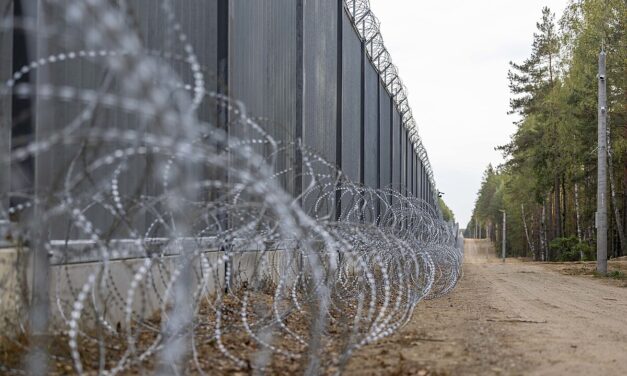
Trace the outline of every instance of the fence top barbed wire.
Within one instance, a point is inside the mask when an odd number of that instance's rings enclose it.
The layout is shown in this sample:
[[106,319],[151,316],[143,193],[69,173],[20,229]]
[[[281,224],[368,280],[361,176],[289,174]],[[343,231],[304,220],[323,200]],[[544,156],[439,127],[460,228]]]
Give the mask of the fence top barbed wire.
[[401,79],[398,69],[394,64],[391,56],[385,45],[380,28],[380,22],[370,7],[370,0],[344,0],[344,4],[361,39],[366,44],[366,51],[371,61],[377,70],[388,91],[391,95],[400,114],[403,126],[407,131],[411,141],[425,168],[430,183],[433,188],[434,202],[437,202],[437,191],[432,168],[425,148],[419,135],[418,127],[410,106],[406,87]]

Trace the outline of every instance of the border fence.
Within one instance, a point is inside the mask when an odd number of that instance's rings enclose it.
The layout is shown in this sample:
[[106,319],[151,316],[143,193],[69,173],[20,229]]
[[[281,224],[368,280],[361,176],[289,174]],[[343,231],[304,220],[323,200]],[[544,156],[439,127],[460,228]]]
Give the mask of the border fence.
[[0,227],[4,236],[0,256],[0,329],[0,372],[9,374],[92,373],[117,374],[148,368],[158,373],[218,373],[241,369],[312,374],[342,370],[357,349],[395,332],[410,319],[417,302],[449,293],[461,275],[462,249],[456,226],[443,222],[431,168],[408,102],[407,93],[388,52],[367,1],[305,0],[116,1],[110,0],[0,0]]

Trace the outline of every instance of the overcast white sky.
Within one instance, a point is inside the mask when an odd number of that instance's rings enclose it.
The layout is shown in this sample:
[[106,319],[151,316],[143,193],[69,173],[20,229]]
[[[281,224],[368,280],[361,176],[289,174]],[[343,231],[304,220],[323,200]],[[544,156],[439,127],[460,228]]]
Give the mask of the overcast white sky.
[[434,171],[437,188],[445,193],[444,199],[454,212],[461,227],[465,227],[470,218],[483,171],[488,164],[498,165],[503,161],[500,153],[494,150],[495,146],[507,143],[515,128],[512,123],[516,118],[507,115],[510,97],[507,80],[508,62],[512,60],[519,62],[529,56],[536,22],[540,19],[542,6],[549,6],[559,18],[568,0],[454,0],[442,1],[412,0],[370,0],[372,10],[381,22],[382,35],[409,93],[409,100]]

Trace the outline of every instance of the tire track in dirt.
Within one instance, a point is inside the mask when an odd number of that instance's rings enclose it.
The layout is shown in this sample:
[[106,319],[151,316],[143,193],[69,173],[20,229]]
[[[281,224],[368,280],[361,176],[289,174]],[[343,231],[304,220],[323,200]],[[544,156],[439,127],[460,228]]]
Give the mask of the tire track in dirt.
[[560,274],[541,264],[525,263],[508,260],[505,264],[495,257],[489,241],[466,240],[464,274],[457,288],[447,297],[421,303],[409,324],[395,335],[362,349],[352,358],[346,373],[373,375],[397,374],[488,375],[510,374],[555,375],[588,375],[592,374],[619,375],[627,374],[627,289],[608,285],[595,280]]

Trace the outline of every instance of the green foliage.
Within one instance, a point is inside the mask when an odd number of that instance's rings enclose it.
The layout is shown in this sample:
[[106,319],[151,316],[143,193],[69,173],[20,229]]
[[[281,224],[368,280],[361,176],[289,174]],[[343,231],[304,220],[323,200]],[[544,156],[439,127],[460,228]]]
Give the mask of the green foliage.
[[589,243],[579,241],[575,236],[564,238],[557,238],[552,240],[549,244],[549,248],[553,256],[553,260],[564,262],[577,261],[593,261],[594,259],[593,250]]
[[576,247],[579,242],[576,237],[570,237],[566,238],[557,238],[553,240],[549,243],[549,248],[552,254],[556,260],[565,262],[566,261],[580,261],[580,254]]
[[617,270],[615,271],[608,272],[607,277],[614,279],[617,279],[622,280],[627,279],[627,275],[623,272]]
[[455,217],[453,211],[449,208],[441,197],[439,197],[438,200],[440,208],[442,211],[444,221],[448,222],[451,221],[455,222]]
[[583,254],[583,260],[580,261],[596,261],[596,248],[591,246],[589,243],[585,242],[579,242],[579,243],[575,245],[574,249],[577,254]]
[[615,271],[610,271],[609,270],[607,274],[600,273],[596,271],[592,272],[595,277],[605,278],[609,278],[619,280],[627,280],[627,276],[624,272],[617,270],[613,270]]
[[488,166],[484,174],[471,221],[466,227],[466,236],[474,234],[476,223],[483,229],[483,237],[488,227],[493,241],[499,242],[502,209],[507,213],[508,254],[519,256],[532,256],[539,260],[548,255],[553,259],[579,259],[582,253],[586,259],[593,260],[594,214],[596,210],[597,96],[598,54],[603,46],[607,54],[608,111],[610,136],[608,150],[612,151],[610,165],[618,192],[611,203],[610,224],[613,234],[624,229],[616,225],[616,217],[622,217],[623,200],[627,198],[627,188],[619,184],[626,178],[627,152],[627,133],[624,127],[627,123],[627,0],[570,0],[563,14],[559,17],[546,7],[542,9],[533,38],[530,56],[521,62],[511,62],[508,77],[511,94],[510,113],[518,115],[515,132],[507,144],[497,147],[506,159],[506,163],[496,168]]

